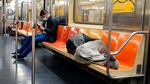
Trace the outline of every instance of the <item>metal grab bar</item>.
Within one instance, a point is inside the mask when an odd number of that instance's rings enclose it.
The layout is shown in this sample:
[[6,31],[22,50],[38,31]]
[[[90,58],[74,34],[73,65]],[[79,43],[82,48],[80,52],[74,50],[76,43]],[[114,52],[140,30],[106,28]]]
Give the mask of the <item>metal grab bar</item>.
[[31,83],[34,84],[35,84],[35,33],[36,23],[34,23],[32,29],[32,78]]
[[[114,52],[109,52],[108,50],[107,55],[108,55],[107,60],[107,64],[106,71],[107,75],[111,78],[116,79],[118,77],[112,77],[109,70],[110,68],[109,69],[109,64],[110,60],[108,59],[110,59],[110,55],[115,55],[119,53],[129,41],[134,35],[139,34],[149,34],[148,31],[138,31],[131,33],[131,34],[127,39],[118,50]],[[109,31],[109,41],[112,41],[110,40],[111,36],[111,28]],[[110,43],[112,42],[109,42],[109,49],[110,47]]]
[[33,25],[32,30],[32,75],[31,73],[32,77],[31,83],[34,84],[35,84],[35,57],[36,59],[35,50],[35,29],[37,22],[37,15],[36,17],[37,13],[37,0],[32,0],[32,27]]
[[115,55],[119,53],[125,46],[130,40],[134,35],[139,34],[148,34],[148,31],[138,31],[131,33],[131,34],[127,39],[121,46],[121,48],[120,46],[118,50],[114,52],[110,52],[110,55]]
[[[15,54],[16,58],[16,62],[15,60],[16,65],[15,69],[16,67],[16,74],[15,78],[17,79],[18,73],[18,62],[17,64],[18,60],[18,28],[16,24],[15,27],[16,25],[15,38],[15,48],[16,56]],[[15,4],[16,14],[16,18],[15,19],[17,25],[18,23],[17,24],[18,16],[18,0],[15,0]]]

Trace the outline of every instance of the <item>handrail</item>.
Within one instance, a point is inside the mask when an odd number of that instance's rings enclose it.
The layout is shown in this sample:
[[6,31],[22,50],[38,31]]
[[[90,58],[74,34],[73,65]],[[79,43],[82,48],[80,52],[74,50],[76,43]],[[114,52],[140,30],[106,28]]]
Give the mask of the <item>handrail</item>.
[[131,34],[121,46],[120,48],[119,46],[119,49],[117,51],[109,53],[112,55],[115,55],[119,53],[125,46],[130,40],[134,35],[139,34],[148,34],[148,31],[138,31],[131,33]]
[[109,32],[108,43],[107,56],[106,70],[107,76],[111,78],[113,78],[110,73],[109,68],[110,70],[109,66],[110,67],[109,63],[110,61],[110,50],[111,44],[110,46],[111,42],[111,38],[112,24],[113,26],[112,19],[112,6],[113,8],[112,4],[112,0],[106,0],[106,3],[108,3],[106,6],[107,11],[106,14],[108,14],[109,18],[108,24]]
[[[106,72],[109,77],[113,79],[114,79],[118,78],[116,77],[111,76],[109,69],[110,69],[109,64],[110,60],[108,59],[110,59],[110,55],[115,55],[119,53],[129,41],[134,35],[139,34],[148,34],[150,32],[146,31],[138,31],[131,33],[131,34],[127,39],[117,51],[113,52],[107,52],[108,57],[107,58],[107,63]],[[109,30],[109,41],[111,41],[110,39],[111,37],[111,30]],[[109,42],[109,46],[110,46],[110,43],[112,42]],[[109,47],[109,48],[110,48],[111,47]]]
[[[15,66],[16,70],[16,74],[15,79],[17,79],[18,71],[18,27],[19,26],[15,25],[16,26],[15,30],[16,28],[15,35],[15,49],[16,55],[15,53],[16,59],[15,64],[16,62],[16,68]],[[15,19],[17,25],[18,23],[17,24],[18,20],[18,0],[15,0],[15,6],[16,12],[15,10],[16,16],[15,14],[16,18]]]
[[35,84],[35,57],[36,59],[35,50],[35,29],[37,22],[37,17],[36,19],[37,11],[37,0],[32,0],[32,27],[33,25],[32,30],[32,81],[31,79],[32,84]]

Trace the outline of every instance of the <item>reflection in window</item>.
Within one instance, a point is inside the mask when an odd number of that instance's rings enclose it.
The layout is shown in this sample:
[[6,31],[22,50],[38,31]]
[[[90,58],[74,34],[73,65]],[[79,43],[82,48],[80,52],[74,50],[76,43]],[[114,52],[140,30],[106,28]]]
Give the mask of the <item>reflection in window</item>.
[[103,24],[104,14],[104,0],[75,0],[75,4],[74,9],[75,7],[74,11],[75,9],[74,14],[74,21],[78,23],[84,23],[99,24]]
[[67,13],[68,9],[67,11],[67,5],[68,1],[66,0],[52,0],[52,1],[51,5],[52,3],[51,15],[55,16],[58,21],[60,25],[67,25]]
[[21,5],[21,20],[22,20],[25,21],[23,20],[27,21],[27,2],[22,2]]

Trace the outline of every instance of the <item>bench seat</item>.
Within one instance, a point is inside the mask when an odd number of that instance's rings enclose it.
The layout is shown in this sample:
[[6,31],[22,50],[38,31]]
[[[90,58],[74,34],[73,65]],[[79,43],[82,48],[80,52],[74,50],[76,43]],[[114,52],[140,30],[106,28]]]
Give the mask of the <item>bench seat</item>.
[[[116,55],[117,60],[118,58],[119,64],[119,68],[117,69],[110,69],[110,72],[112,76],[117,78],[122,77],[129,77],[141,76],[142,71],[140,73],[137,73],[137,67],[138,65],[143,66],[142,59],[143,61],[144,44],[144,40],[142,35],[135,35],[127,44],[121,51],[120,53]],[[67,27],[72,29],[68,32],[68,38],[66,40],[70,37],[76,34],[77,33],[84,33],[89,36],[92,37],[94,36],[94,38],[101,38],[107,46],[108,44],[108,32],[104,30],[102,34],[100,30],[99,33],[97,30],[89,29],[80,29],[72,27]],[[126,33],[113,31],[111,36],[111,51],[116,51],[123,43],[128,37],[130,34],[131,33]],[[44,42],[42,44],[47,47],[57,52],[70,59],[75,61],[75,60],[74,56],[68,53],[67,54],[67,50],[65,46],[65,41],[62,42],[62,44],[60,40],[58,43],[54,43]],[[86,66],[94,70],[103,74],[107,75],[106,72],[106,67],[104,66],[102,66],[97,63],[98,64],[91,64]],[[63,36],[65,35],[62,35],[65,30],[61,32],[61,35],[59,32],[59,35]],[[141,59],[141,61],[140,62],[136,61],[138,60]],[[133,47],[131,49],[131,46],[135,46]],[[141,71],[142,69],[142,67],[141,66]],[[58,38],[61,39],[61,38],[62,37]],[[95,32],[90,32],[93,31]],[[135,54],[132,54],[133,53]]]
[[[22,21],[22,26],[23,24],[22,28],[19,27],[21,26],[19,26],[18,33],[24,36],[31,36],[32,34],[32,27],[30,23],[31,22]],[[41,32],[39,28],[37,26],[35,29],[36,34],[37,33]],[[11,30],[16,31],[16,29],[14,28]],[[21,22],[19,22],[20,24],[19,25],[21,24]]]
[[[119,68],[117,69],[110,69],[110,73],[112,76],[117,78],[122,77],[127,77],[144,76],[140,74],[143,72],[142,71],[144,55],[144,42],[145,44],[144,36],[142,35],[135,35],[117,55],[115,55],[117,60],[119,61]],[[74,56],[68,53],[67,52],[66,45],[66,41],[71,37],[78,33],[83,33],[89,36],[90,37],[97,39],[102,39],[106,45],[107,47],[108,45],[108,31],[104,31],[96,29],[82,29],[74,27],[64,26],[59,25],[58,28],[57,34],[57,38],[56,42],[52,43],[46,42],[42,42],[43,45],[55,51],[72,60],[75,61],[75,60]],[[121,32],[113,31],[111,34],[111,46],[110,50],[113,52],[117,50],[125,41],[128,37],[129,37],[130,33]],[[87,67],[92,69],[98,72],[106,75],[107,77],[106,71],[106,67],[104,66],[102,66],[97,63],[98,64],[94,64],[86,65]],[[27,31],[25,30],[19,30],[19,32],[26,36],[27,35]],[[28,35],[32,35],[30,32],[32,31],[28,32]],[[139,67],[140,65],[140,69]]]

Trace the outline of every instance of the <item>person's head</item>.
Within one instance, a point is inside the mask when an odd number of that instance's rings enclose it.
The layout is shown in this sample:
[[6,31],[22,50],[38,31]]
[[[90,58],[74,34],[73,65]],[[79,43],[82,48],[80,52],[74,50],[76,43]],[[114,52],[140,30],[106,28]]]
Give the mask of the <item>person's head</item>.
[[40,16],[43,20],[47,20],[48,18],[48,14],[47,10],[41,10],[40,15]]

